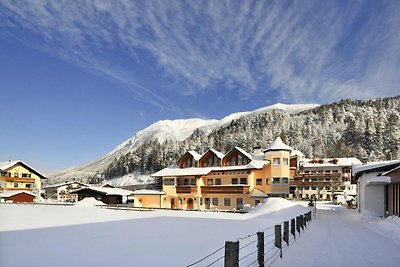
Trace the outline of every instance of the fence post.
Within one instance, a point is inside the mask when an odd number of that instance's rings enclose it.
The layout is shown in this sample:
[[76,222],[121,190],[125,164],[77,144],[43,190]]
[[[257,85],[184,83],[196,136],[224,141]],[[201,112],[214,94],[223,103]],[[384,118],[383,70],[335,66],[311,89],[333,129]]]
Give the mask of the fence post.
[[264,267],[264,232],[257,232],[257,236],[258,240],[257,244],[258,252],[258,259],[259,267]]
[[308,220],[306,212],[303,216],[304,218],[304,224],[305,228],[307,228],[307,224]]
[[309,220],[312,221],[312,212],[311,211],[307,212],[309,213]]
[[228,241],[226,241],[225,244],[225,254],[224,267],[239,267],[239,241],[234,242]]
[[300,236],[301,231],[300,230],[300,216],[296,216],[296,229]]
[[281,225],[279,224],[280,225],[275,225],[275,247],[279,248],[280,250],[280,256],[282,259],[282,240]]
[[303,215],[300,215],[300,225],[302,230],[304,231],[304,219]]
[[296,233],[295,230],[296,232],[295,227],[295,219],[291,219],[291,233],[293,236],[295,240],[296,236]]
[[289,221],[284,221],[284,230],[283,239],[289,247]]

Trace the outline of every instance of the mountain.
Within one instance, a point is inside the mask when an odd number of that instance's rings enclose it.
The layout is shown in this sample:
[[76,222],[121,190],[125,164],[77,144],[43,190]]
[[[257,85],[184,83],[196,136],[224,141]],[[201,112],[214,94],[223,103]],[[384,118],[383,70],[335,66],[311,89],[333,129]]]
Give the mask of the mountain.
[[137,184],[151,182],[150,174],[176,162],[182,154],[189,150],[194,150],[201,154],[211,147],[225,153],[237,145],[250,153],[255,146],[265,147],[279,135],[285,143],[303,152],[306,157],[311,158],[342,157],[356,157],[364,162],[369,161],[396,159],[400,157],[400,96],[388,98],[371,100],[343,100],[339,102],[323,105],[288,105],[278,104],[253,111],[232,114],[220,120],[189,119],[185,120],[159,121],[140,131],[131,138],[117,147],[109,154],[84,166],[70,169],[53,177],[52,182],[58,182],[72,179],[72,177],[85,182],[100,182],[105,181],[120,185]]
[[[68,169],[51,177],[50,183],[60,182],[74,179],[85,182],[91,181],[96,182],[98,177],[100,180],[119,177],[115,184],[118,185],[127,185],[131,183],[149,182],[149,178],[143,175],[143,169],[124,171],[120,171],[118,175],[107,175],[109,167],[118,163],[120,158],[126,158],[127,155],[132,156],[133,153],[142,146],[149,143],[156,142],[161,144],[178,142],[182,142],[187,139],[195,133],[209,134],[216,129],[223,127],[236,120],[269,112],[276,110],[291,114],[318,107],[320,105],[314,104],[306,104],[288,105],[280,103],[273,105],[258,109],[254,111],[235,113],[227,116],[220,120],[213,119],[209,120],[196,118],[190,119],[165,120],[159,121],[138,132],[132,137],[116,147],[116,148],[106,155],[85,165]],[[146,174],[153,170],[145,170]]]

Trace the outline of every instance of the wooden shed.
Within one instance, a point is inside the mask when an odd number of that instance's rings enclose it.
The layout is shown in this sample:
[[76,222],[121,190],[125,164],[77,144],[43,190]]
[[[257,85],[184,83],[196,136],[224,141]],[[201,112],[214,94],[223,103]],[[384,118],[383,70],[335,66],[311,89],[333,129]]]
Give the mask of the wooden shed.
[[36,196],[36,195],[28,191],[14,190],[16,191],[11,190],[7,190],[0,193],[0,200],[1,198],[4,202],[8,202],[11,201],[14,203],[32,203],[34,200]]

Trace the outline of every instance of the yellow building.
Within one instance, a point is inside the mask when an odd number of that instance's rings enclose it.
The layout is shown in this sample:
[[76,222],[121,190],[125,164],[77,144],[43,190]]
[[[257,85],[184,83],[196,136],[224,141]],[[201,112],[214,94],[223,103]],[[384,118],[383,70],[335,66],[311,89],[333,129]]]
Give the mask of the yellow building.
[[289,193],[289,180],[293,173],[290,168],[292,147],[286,146],[279,137],[268,147],[263,152],[259,147],[251,154],[236,146],[225,155],[211,148],[201,156],[192,150],[186,153],[177,161],[177,166],[165,168],[151,176],[163,178],[163,190],[166,194],[161,199],[159,207],[177,209],[194,209],[203,210],[207,209],[230,210],[240,210],[247,206],[253,207],[262,202],[269,196],[278,196],[287,197]]
[[25,163],[20,160],[15,161],[0,162],[0,185],[1,189],[5,191],[18,190],[23,190],[28,191],[35,194],[38,198],[40,196],[41,188],[41,179],[47,179],[47,177]]

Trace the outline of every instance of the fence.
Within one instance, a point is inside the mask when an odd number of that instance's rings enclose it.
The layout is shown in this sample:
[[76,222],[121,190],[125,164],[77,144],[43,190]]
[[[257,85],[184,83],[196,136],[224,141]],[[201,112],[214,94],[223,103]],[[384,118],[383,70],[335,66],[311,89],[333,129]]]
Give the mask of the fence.
[[197,261],[191,264],[187,265],[187,267],[191,267],[206,266],[204,267],[217,266],[232,267],[247,266],[245,267],[258,266],[262,267],[267,266],[271,266],[278,258],[282,258],[283,253],[288,249],[308,226],[312,218],[312,212],[310,211],[290,220],[264,229],[260,231],[238,239],[234,242],[230,241],[226,241],[224,246],[217,249],[211,253]]

